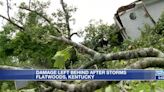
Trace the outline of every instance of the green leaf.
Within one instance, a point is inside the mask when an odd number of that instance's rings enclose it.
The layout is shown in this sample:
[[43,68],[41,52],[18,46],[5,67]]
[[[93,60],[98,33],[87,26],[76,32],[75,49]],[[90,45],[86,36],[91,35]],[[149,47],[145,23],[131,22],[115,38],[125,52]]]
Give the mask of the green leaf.
[[65,49],[57,52],[52,59],[54,59],[55,60],[54,67],[60,68],[64,68],[65,66],[65,62],[71,58],[71,52],[72,46],[70,46]]
[[107,88],[106,86],[105,92],[113,92],[113,90],[112,86],[108,86]]
[[55,60],[54,67],[59,68],[64,68],[65,60],[64,61],[64,56],[60,55],[61,56],[55,56]]

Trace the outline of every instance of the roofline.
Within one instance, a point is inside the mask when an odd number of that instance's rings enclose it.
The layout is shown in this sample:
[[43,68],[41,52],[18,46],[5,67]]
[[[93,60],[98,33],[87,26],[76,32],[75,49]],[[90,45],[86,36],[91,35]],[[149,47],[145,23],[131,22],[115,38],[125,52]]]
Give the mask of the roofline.
[[137,0],[127,5],[122,6],[117,9],[117,13],[121,13],[122,12],[130,9],[135,7],[137,2],[143,1],[141,0]]

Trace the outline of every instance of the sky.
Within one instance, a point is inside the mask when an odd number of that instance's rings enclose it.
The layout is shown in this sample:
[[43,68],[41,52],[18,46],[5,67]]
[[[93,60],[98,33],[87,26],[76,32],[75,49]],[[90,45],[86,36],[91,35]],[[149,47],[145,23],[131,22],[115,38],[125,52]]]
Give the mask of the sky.
[[[136,0],[63,0],[69,5],[71,5],[77,7],[77,11],[73,14],[73,16],[76,20],[75,24],[73,25],[71,25],[71,27],[74,33],[75,32],[81,30],[82,30],[88,25],[90,20],[93,19],[97,21],[101,20],[100,19],[105,23],[111,24],[114,23],[113,17],[117,10],[120,6],[126,5]],[[54,9],[61,8],[60,4],[60,0],[50,0],[51,2],[50,8],[47,11],[48,13],[54,11]],[[81,42],[83,41],[83,37],[80,38],[76,36],[73,36],[72,40],[76,42]],[[6,15],[6,7],[0,7],[0,14]],[[21,1],[25,1],[27,2],[29,0],[12,0],[12,2],[16,2],[18,5]],[[2,19],[0,19],[0,26],[2,26]],[[10,12],[12,14],[9,14],[14,16],[14,12]],[[7,0],[3,0],[1,1],[5,1]],[[46,0],[42,0],[40,1],[44,1]],[[16,12],[16,9],[15,10]]]

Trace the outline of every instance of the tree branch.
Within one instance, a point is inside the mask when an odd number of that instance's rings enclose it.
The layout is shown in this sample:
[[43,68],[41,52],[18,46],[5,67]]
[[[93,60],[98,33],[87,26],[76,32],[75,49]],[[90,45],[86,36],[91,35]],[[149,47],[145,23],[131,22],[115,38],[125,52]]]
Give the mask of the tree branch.
[[13,70],[17,70],[22,69],[24,68],[10,66],[2,65],[0,65],[0,70],[11,70],[9,69]]
[[100,54],[96,56],[95,57],[94,61],[93,62],[89,62],[89,63],[84,65],[80,67],[81,69],[90,67],[91,66],[95,64],[97,64],[102,63],[106,61],[117,60],[126,59],[124,60],[131,59],[145,57],[164,57],[164,53],[163,53],[157,49],[153,48],[142,48],[140,49],[132,50],[128,51],[124,51],[115,53],[103,54],[102,55]]
[[29,10],[31,7],[31,0],[29,0]]
[[[34,12],[41,17],[51,25],[52,25],[54,24],[50,21],[52,20],[50,20],[46,17],[40,13],[36,12],[38,11],[32,10],[26,7],[21,7],[21,6],[18,8],[22,9],[32,12]],[[58,32],[59,33],[61,33],[62,35],[62,33],[58,28],[53,26]]]
[[45,87],[45,86],[41,84],[39,88],[39,92],[53,92],[54,88],[52,87]]
[[23,30],[25,29],[21,26],[17,24],[10,19],[9,19],[2,15],[0,15],[0,17],[1,17],[9,22],[18,28],[22,30]]
[[55,88],[63,90],[69,92],[91,92],[95,91],[95,90],[105,86],[110,85],[108,84],[118,83],[118,81],[89,81],[85,83],[81,84],[71,84],[58,81],[48,81],[44,83],[49,84],[47,85],[51,86]]
[[81,44],[77,43],[74,42],[64,37],[58,37],[50,35],[47,36],[51,39],[55,39],[55,40],[64,42],[75,47],[80,50],[82,50],[86,53],[92,56],[95,56],[93,55],[97,54],[99,53]]
[[78,33],[76,32],[75,32],[71,34],[69,38],[71,41],[72,36],[77,35],[79,37],[80,37]]
[[7,14],[8,18],[2,15],[0,15],[0,17],[1,17],[9,22],[15,26],[22,30],[23,30],[25,29],[21,26],[17,24],[13,21],[12,21],[10,17],[9,10],[10,6],[9,8],[9,4],[8,0],[6,0],[7,12]]
[[68,37],[70,41],[71,39],[70,40],[71,36],[70,38],[71,34],[70,31],[71,33],[70,25],[69,21],[70,17],[67,10],[66,11],[66,6],[63,0],[60,0],[61,5],[64,12],[65,20],[68,33]]
[[11,20],[9,10],[10,6],[9,8],[9,4],[8,0],[6,0],[6,5],[7,3],[6,7],[7,5],[7,11],[8,19]]
[[149,58],[145,58],[138,61],[126,67],[126,69],[142,69],[150,67],[158,67],[163,68],[164,66],[164,58],[160,58],[150,57]]
[[32,12],[34,12],[38,15],[40,16],[50,24],[52,24],[50,20],[46,17],[40,13],[37,12],[37,11],[29,9],[30,8],[20,6],[19,8],[22,9]]
[[139,49],[133,50],[125,51],[114,53],[110,53],[105,55],[105,60],[115,60],[126,59],[130,59],[142,57],[164,57],[164,53],[157,49],[153,48],[141,48]]

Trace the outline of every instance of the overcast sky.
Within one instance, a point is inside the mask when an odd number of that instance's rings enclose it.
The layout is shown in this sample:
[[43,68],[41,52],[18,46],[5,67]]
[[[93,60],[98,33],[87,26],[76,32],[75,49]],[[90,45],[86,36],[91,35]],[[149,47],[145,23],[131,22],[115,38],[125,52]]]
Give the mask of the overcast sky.
[[[72,28],[74,32],[75,31],[79,30],[84,29],[84,27],[88,25],[89,21],[92,19],[97,20],[97,21],[101,19],[105,23],[111,24],[114,23],[113,17],[116,12],[117,9],[121,6],[126,5],[136,0],[64,0],[68,5],[72,5],[78,8],[76,13],[75,13],[73,17],[77,20],[76,21],[75,25],[72,25],[71,28]],[[54,8],[58,8],[60,7],[60,3],[58,2],[61,0],[51,0],[51,6],[49,10],[47,11],[50,12],[54,10]],[[84,39],[80,38],[79,38],[75,36],[74,35],[73,40],[77,42],[80,42]],[[0,14],[5,14],[6,10],[5,8],[7,7],[1,7],[0,10]],[[27,0],[11,0],[17,3],[21,2],[22,1],[29,1]],[[0,19],[1,22],[0,23],[1,23],[2,23],[2,19]],[[7,0],[3,0],[1,1],[5,1]],[[41,1],[45,1],[47,0],[43,0]],[[0,24],[1,26],[2,24]]]

